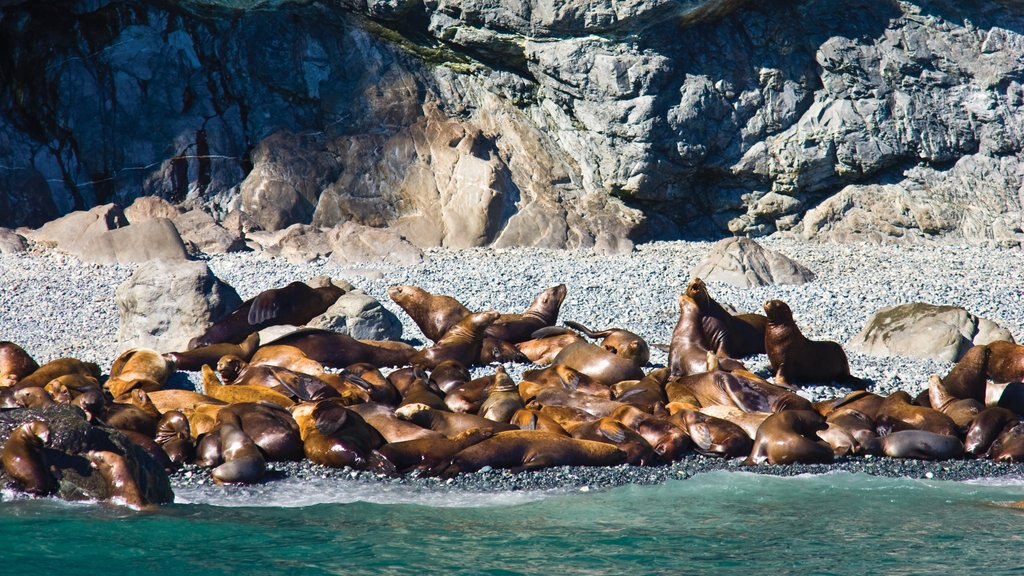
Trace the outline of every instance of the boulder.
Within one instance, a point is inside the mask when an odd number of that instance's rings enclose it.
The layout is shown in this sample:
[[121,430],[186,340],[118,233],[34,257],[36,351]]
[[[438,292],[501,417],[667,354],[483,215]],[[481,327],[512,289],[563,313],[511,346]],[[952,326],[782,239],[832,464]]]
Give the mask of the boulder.
[[[108,500],[112,497],[110,484],[91,468],[84,454],[91,450],[115,452],[125,458],[143,497],[151,504],[171,503],[174,497],[167,474],[151,456],[115,429],[93,425],[86,421],[80,408],[64,405],[55,405],[41,409],[24,409],[6,410],[0,413],[0,446],[5,444],[13,430],[26,422],[41,420],[47,423],[50,432],[46,455],[49,464],[59,472],[59,486],[56,496],[68,500]],[[11,487],[14,481],[0,466],[0,486]]]
[[214,218],[202,210],[194,209],[174,217],[173,222],[184,242],[195,249],[189,252],[201,252],[207,254],[220,254],[241,249],[246,245],[240,234],[234,234],[216,222]]
[[181,209],[162,198],[158,196],[143,196],[135,199],[131,205],[123,210],[128,222],[134,224],[155,218],[167,218],[173,220],[182,213]]
[[315,318],[306,325],[310,327],[325,329],[343,333],[357,339],[384,340],[399,340],[402,334],[402,324],[396,315],[381,305],[379,301],[359,290],[354,290],[343,295],[323,314]]
[[134,347],[148,347],[163,352],[185,350],[190,339],[201,334],[212,324],[240,306],[243,302],[232,287],[219,280],[204,262],[153,260],[141,265],[130,278],[116,289],[116,302],[120,316],[118,351]]
[[421,263],[424,259],[423,252],[394,231],[357,224],[353,222],[343,222],[327,232],[327,239],[332,249],[331,261],[340,265],[373,262],[385,262],[404,265]]
[[23,252],[27,250],[25,238],[13,231],[6,228],[0,228],[0,254],[11,254]]
[[989,320],[975,316],[962,308],[951,306],[938,306],[921,302],[882,308],[869,318],[864,327],[848,344],[850,350],[874,356],[900,356],[935,359],[950,362],[958,361],[968,349],[975,345],[984,345],[996,340],[1014,341],[1010,332]]
[[330,254],[332,249],[325,233],[316,227],[304,224],[294,224],[282,230],[272,231],[253,231],[248,233],[247,238],[266,254],[283,258],[294,263],[307,263]]
[[121,208],[115,204],[105,204],[86,211],[75,211],[45,224],[36,230],[30,231],[26,234],[32,240],[70,254],[81,255],[83,246],[88,243],[90,239],[105,232],[129,225]]
[[690,278],[700,277],[706,281],[718,281],[741,287],[750,287],[777,284],[802,284],[814,279],[814,273],[779,252],[766,249],[753,240],[743,237],[735,237],[721,240],[713,245],[710,253],[691,271]]
[[185,260],[189,258],[182,239],[173,223],[165,218],[155,218],[140,223],[95,234],[81,241],[77,254],[82,260],[103,264],[138,262],[144,262],[154,259]]

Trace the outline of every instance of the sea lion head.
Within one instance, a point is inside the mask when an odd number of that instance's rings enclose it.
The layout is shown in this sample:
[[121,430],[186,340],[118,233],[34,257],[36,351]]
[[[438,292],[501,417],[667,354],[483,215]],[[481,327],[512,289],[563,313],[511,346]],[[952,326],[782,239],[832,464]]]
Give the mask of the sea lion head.
[[769,323],[776,324],[787,324],[793,322],[792,312],[789,306],[784,302],[780,300],[770,300],[765,302],[763,306]]
[[705,283],[701,278],[697,277],[692,280],[688,285],[685,293],[701,306],[706,305],[710,297]]
[[388,287],[387,292],[388,296],[396,303],[404,307],[404,303],[412,301],[413,299],[420,298],[425,294],[424,290],[418,287],[410,285],[396,285]]
[[218,360],[217,367],[217,371],[223,382],[228,383],[233,382],[238,376],[241,371],[247,364],[245,360],[236,355],[225,355]]

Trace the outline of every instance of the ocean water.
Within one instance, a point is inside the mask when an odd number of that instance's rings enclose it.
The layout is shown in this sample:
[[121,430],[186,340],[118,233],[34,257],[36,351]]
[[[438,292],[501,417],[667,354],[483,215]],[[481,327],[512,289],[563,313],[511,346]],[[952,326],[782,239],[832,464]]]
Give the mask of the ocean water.
[[999,574],[1024,573],[1024,512],[1005,505],[1024,498],[1024,478],[963,483],[885,478],[846,473],[784,478],[733,472],[713,472],[656,486],[626,486],[605,491],[473,493],[351,483],[283,481],[257,488],[208,487],[178,491],[176,503],[153,511],[135,511],[111,505],[22,499],[0,502],[0,574],[285,574],[631,574]]

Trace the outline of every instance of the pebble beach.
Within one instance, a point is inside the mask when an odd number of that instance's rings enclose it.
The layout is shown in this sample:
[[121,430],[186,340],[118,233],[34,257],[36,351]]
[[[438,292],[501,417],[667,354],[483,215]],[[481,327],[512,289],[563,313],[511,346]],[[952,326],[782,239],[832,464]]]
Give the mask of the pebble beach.
[[[204,257],[213,272],[246,299],[264,290],[319,275],[345,279],[377,299],[403,322],[403,339],[418,346],[428,343],[411,319],[385,295],[388,285],[413,284],[431,292],[455,296],[472,310],[522,311],[542,288],[564,282],[568,289],[559,320],[574,320],[595,329],[622,327],[638,333],[652,344],[667,344],[678,316],[677,298],[690,279],[689,271],[711,250],[709,242],[661,242],[641,245],[630,254],[599,255],[592,252],[531,249],[428,250],[424,263],[409,266],[380,263],[341,267],[324,258],[299,264],[251,251]],[[881,307],[914,302],[959,306],[1008,329],[1017,337],[1024,332],[1024,290],[1018,282],[1024,269],[1019,250],[945,244],[893,246],[820,244],[773,238],[759,240],[763,247],[783,253],[813,271],[817,279],[807,284],[741,288],[709,281],[712,297],[741,311],[760,311],[763,301],[778,298],[790,304],[797,323],[807,337],[846,343],[861,330],[869,316]],[[0,256],[0,339],[15,341],[41,362],[67,356],[94,361],[106,372],[118,354],[118,313],[113,292],[139,265],[89,265],[73,257],[35,247],[27,253]],[[659,482],[708,470],[738,468],[739,463],[694,456],[671,466],[640,470],[623,466],[609,469],[559,469],[515,476],[502,471],[487,471],[454,480],[455,487],[474,489],[532,489],[559,486],[577,487]],[[760,466],[753,471],[784,475],[846,470],[893,476],[958,479],[1022,474],[1020,466],[978,461],[931,463],[847,458],[828,466]],[[929,374],[945,374],[953,364],[939,361],[865,356],[848,350],[852,374],[871,381],[870,390],[884,395],[900,389],[915,395],[926,387]],[[308,463],[277,465],[270,477],[322,477],[384,481],[369,474],[326,469]],[[178,486],[207,483],[207,472],[189,467],[172,477]],[[843,388],[810,386],[800,393],[816,401],[843,394]],[[761,354],[745,361],[754,372],[770,378],[767,357]],[[649,368],[665,365],[666,354],[653,348]],[[453,485],[426,479],[398,479],[449,488]],[[514,378],[533,365],[507,365]],[[494,367],[475,367],[474,375],[489,374]]]

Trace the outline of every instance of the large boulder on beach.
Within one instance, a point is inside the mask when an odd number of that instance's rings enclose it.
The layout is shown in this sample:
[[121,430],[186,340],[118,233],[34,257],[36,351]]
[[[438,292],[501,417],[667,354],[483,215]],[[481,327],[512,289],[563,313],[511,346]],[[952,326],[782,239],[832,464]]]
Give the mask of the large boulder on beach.
[[193,249],[189,252],[199,252],[207,254],[220,254],[241,249],[246,245],[240,234],[234,234],[219,224],[210,214],[198,209],[194,209],[174,217],[173,222],[183,241]]
[[[0,446],[4,446],[15,428],[27,422],[39,420],[46,422],[49,429],[49,441],[45,453],[48,464],[58,472],[58,490],[56,496],[66,500],[108,500],[113,496],[110,483],[94,470],[84,455],[89,451],[110,451],[124,457],[143,496],[151,504],[171,503],[174,497],[168,476],[161,466],[147,453],[115,429],[93,425],[86,421],[80,408],[64,405],[55,405],[40,409],[17,409],[0,412]],[[0,486],[12,489],[15,485],[13,479],[0,466]]]
[[850,350],[874,356],[899,356],[934,359],[950,362],[958,361],[968,349],[975,345],[983,345],[998,340],[1014,341],[1011,333],[991,320],[980,318],[962,308],[953,306],[938,306],[922,302],[917,302],[879,309],[866,323],[863,329],[847,344]]
[[317,227],[304,224],[294,224],[282,230],[268,231],[252,231],[247,234],[248,240],[255,245],[267,255],[279,257],[294,263],[307,263],[330,254],[332,250],[325,233]]
[[124,213],[130,223],[135,224],[144,221],[159,217],[173,219],[181,214],[182,210],[178,207],[164,199],[158,196],[143,196],[135,199],[128,207],[124,209]]
[[154,218],[140,223],[111,230],[91,236],[81,244],[78,254],[83,261],[103,264],[145,262],[155,259],[184,260],[189,258],[185,245],[174,224],[166,218]]
[[399,234],[391,230],[361,225],[350,221],[337,225],[326,233],[332,249],[331,261],[340,265],[344,265],[371,262],[386,262],[405,265],[421,263],[424,258],[423,252]]
[[315,318],[306,325],[309,327],[330,330],[347,334],[355,339],[386,340],[399,340],[402,335],[402,324],[398,317],[389,310],[383,307],[379,301],[359,290],[353,290],[341,296],[324,314]]
[[60,251],[81,256],[84,246],[94,237],[114,229],[127,226],[128,222],[122,209],[117,204],[104,204],[85,211],[76,211],[46,223],[38,229],[26,232],[29,238],[43,245],[55,248]]
[[741,237],[735,237],[722,240],[714,244],[710,252],[691,272],[690,278],[701,278],[707,281],[718,281],[744,288],[776,284],[802,284],[813,280],[815,276],[813,272],[779,252],[766,249],[752,239]]
[[116,302],[120,318],[118,333],[118,351],[138,347],[152,348],[162,352],[185,350],[190,339],[201,334],[212,324],[240,306],[242,301],[234,289],[217,278],[204,262],[183,262],[164,260],[153,260],[140,266],[131,277],[116,289]]

